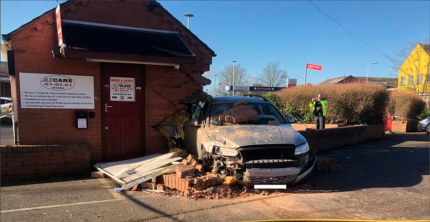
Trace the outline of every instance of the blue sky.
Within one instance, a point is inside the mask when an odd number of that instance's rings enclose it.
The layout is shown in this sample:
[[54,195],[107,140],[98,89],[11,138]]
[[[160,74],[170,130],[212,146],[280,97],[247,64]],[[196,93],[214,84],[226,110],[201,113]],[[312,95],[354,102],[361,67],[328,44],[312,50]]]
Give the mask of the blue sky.
[[[298,79],[298,84],[302,84],[306,63],[318,64],[323,66],[323,71],[308,70],[307,82],[317,84],[328,78],[346,75],[366,76],[367,63],[376,62],[380,64],[370,66],[369,76],[390,77],[394,72],[390,66],[390,62],[379,52],[366,45],[344,30],[306,1],[159,1],[163,6],[182,22],[186,25],[185,13],[191,13],[195,15],[191,20],[191,30],[215,51],[217,55],[213,60],[210,73],[204,74],[214,82],[214,74],[221,72],[226,65],[230,65],[232,60],[236,60],[246,69],[251,80],[260,74],[267,62],[280,60],[281,68],[285,69],[290,77]],[[412,42],[428,40],[430,31],[429,1],[312,1],[316,5],[338,22],[359,37],[386,54],[392,56],[401,49],[405,48]],[[53,1],[1,1],[1,33],[6,34],[48,10],[55,7],[57,3]]]

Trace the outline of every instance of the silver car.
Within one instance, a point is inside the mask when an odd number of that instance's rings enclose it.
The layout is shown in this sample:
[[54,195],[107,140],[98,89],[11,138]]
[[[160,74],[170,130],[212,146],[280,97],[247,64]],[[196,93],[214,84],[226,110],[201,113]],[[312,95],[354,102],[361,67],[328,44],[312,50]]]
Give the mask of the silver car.
[[430,133],[430,117],[426,118],[428,119],[424,119],[419,122],[417,126],[419,132],[420,131],[427,131],[425,132]]
[[[219,173],[235,177],[245,184],[286,184],[291,185],[300,182],[311,172],[315,164],[315,150],[310,147],[306,139],[289,124],[294,122],[293,116],[285,117],[273,105],[263,98],[240,96],[229,96],[227,97],[215,97],[211,100],[204,103],[194,104],[190,108],[191,119],[184,124],[185,138],[185,146],[189,152],[197,156],[204,165],[211,169],[213,173]],[[235,103],[244,101],[256,111],[257,119],[236,123],[237,124],[219,121],[220,115],[232,108]]]
[[12,98],[10,97],[1,97],[1,112],[4,113],[8,113],[8,108],[9,110],[10,105],[12,102]]

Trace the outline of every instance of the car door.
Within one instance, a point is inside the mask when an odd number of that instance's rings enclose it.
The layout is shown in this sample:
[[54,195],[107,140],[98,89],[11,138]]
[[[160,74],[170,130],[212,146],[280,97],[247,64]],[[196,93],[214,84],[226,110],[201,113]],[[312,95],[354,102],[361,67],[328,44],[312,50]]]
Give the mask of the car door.
[[191,106],[190,113],[191,119],[184,124],[185,140],[185,147],[189,153],[190,153],[198,157],[201,155],[201,138],[202,132],[204,128],[202,124],[203,117],[202,108],[200,105],[196,104],[192,104]]

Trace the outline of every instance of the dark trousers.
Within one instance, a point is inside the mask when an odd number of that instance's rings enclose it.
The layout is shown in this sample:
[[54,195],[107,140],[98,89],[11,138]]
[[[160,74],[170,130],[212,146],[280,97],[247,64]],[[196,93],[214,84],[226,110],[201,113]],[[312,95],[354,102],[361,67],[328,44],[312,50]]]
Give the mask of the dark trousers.
[[315,116],[316,128],[317,129],[325,129],[325,117],[321,115],[317,115],[319,116]]

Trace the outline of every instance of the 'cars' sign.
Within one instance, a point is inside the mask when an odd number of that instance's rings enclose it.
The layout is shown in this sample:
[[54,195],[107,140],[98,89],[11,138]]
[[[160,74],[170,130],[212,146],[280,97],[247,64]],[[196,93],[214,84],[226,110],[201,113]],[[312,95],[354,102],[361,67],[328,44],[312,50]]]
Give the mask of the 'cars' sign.
[[20,88],[21,108],[48,109],[94,109],[95,104],[94,95],[94,76],[65,75],[53,74],[27,73],[20,73]]
[[51,75],[53,76],[48,76],[41,79],[40,84],[44,87],[48,89],[53,90],[59,91],[68,90],[74,87],[75,86],[75,82],[72,78],[65,76],[55,75]]

